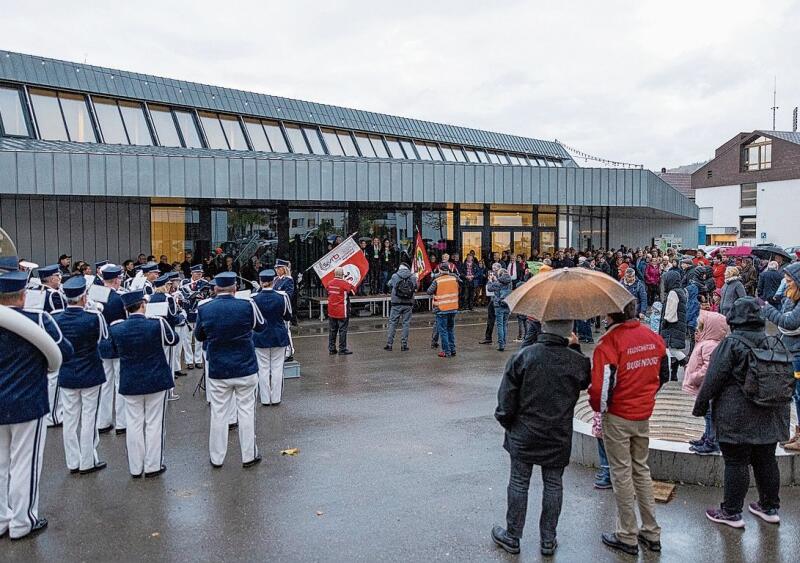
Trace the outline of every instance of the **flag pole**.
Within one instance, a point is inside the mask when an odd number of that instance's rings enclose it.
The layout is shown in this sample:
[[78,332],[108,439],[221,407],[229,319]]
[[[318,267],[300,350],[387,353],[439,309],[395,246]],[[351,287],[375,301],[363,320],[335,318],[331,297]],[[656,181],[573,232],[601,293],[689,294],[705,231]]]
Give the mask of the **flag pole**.
[[[319,258],[310,266],[303,271],[304,275],[306,273],[313,268],[316,263],[319,262]],[[346,240],[353,237],[358,234],[358,230],[349,235],[345,240]],[[327,254],[327,253],[328,252],[324,253]]]

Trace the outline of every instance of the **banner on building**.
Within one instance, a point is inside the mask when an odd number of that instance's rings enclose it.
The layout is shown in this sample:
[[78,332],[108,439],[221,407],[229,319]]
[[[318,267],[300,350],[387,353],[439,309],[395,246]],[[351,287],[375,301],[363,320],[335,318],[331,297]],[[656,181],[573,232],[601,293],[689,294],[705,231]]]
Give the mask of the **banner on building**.
[[419,231],[417,231],[414,253],[414,257],[412,269],[413,273],[417,276],[418,283],[421,283],[421,280],[430,274],[432,270],[431,266],[424,242]]
[[369,270],[369,265],[365,255],[352,235],[313,264],[313,268],[326,288],[334,276],[336,267],[342,267],[344,271],[344,279],[357,288],[365,279]]

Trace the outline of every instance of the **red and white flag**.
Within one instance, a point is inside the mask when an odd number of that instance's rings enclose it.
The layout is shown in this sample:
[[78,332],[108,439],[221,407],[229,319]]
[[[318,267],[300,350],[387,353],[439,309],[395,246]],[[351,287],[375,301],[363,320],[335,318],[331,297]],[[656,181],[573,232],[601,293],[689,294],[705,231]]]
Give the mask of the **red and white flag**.
[[342,267],[344,271],[344,279],[357,288],[366,277],[369,270],[369,264],[361,248],[351,235],[344,241],[313,264],[313,268],[326,288],[334,276],[334,272],[337,267]]
[[431,266],[424,242],[419,231],[417,231],[414,253],[413,272],[417,277],[418,283],[421,283],[422,279],[431,273],[432,269]]

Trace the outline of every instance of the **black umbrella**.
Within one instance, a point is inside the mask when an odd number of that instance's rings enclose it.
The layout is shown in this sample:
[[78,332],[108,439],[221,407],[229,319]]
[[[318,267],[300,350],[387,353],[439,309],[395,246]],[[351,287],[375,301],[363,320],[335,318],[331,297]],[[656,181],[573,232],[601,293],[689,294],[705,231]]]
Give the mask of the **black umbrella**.
[[784,258],[786,262],[792,262],[792,257],[783,249],[774,245],[764,245],[762,246],[757,246],[752,248],[752,254],[762,259],[769,260],[773,258],[773,256],[778,255]]

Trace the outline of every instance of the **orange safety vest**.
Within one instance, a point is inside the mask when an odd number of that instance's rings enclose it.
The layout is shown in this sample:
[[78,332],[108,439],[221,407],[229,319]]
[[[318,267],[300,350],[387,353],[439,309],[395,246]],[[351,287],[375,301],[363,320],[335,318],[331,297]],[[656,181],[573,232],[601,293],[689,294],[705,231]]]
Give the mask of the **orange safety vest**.
[[434,298],[434,306],[441,311],[456,311],[458,307],[459,288],[457,279],[451,275],[443,275],[436,280],[437,286],[436,292]]

